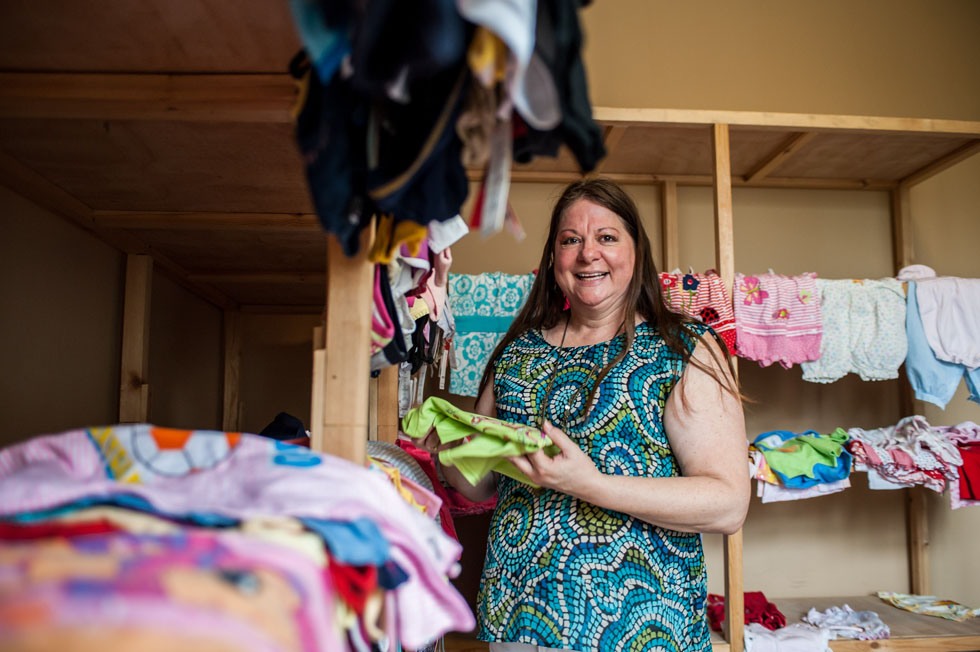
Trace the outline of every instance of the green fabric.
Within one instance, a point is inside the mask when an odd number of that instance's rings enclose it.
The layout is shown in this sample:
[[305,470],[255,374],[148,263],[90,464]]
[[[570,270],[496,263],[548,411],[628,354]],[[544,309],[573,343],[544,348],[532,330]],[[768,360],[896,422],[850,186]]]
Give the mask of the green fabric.
[[560,451],[539,429],[461,410],[444,399],[437,397],[429,397],[419,406],[408,411],[402,421],[402,429],[412,439],[423,439],[434,428],[442,445],[463,441],[463,443],[440,451],[438,457],[441,464],[456,467],[468,482],[475,484],[491,472],[497,472],[532,486],[536,486],[506,458],[542,450],[553,457]]
[[833,433],[826,435],[799,435],[786,441],[779,448],[767,448],[762,450],[767,462],[773,470],[777,470],[789,477],[803,476],[810,478],[815,478],[814,467],[819,464],[832,468],[836,466],[844,445],[849,439],[847,432],[841,428],[837,428]]

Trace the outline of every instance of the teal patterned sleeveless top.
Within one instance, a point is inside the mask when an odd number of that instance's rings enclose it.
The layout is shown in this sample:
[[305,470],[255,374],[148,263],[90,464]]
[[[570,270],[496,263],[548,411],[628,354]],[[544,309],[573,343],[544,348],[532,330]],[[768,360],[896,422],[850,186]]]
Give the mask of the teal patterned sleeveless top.
[[[491,521],[486,558],[478,598],[479,640],[513,642],[584,651],[689,651],[711,649],[705,612],[706,576],[700,535],[659,528],[622,513],[603,509],[558,492],[535,489],[507,477],[498,476],[498,504]],[[584,415],[588,394],[603,367],[623,349],[625,336],[592,346],[557,348],[546,342],[539,331],[528,331],[505,348],[494,367],[497,417],[511,421],[540,427],[542,410],[586,452],[603,473],[636,476],[677,476],[680,472],[663,428],[663,413],[668,396],[683,372],[684,360],[665,345],[655,329],[646,323],[637,326],[633,346],[597,387],[589,415]],[[707,327],[691,323],[684,339],[690,351]]]

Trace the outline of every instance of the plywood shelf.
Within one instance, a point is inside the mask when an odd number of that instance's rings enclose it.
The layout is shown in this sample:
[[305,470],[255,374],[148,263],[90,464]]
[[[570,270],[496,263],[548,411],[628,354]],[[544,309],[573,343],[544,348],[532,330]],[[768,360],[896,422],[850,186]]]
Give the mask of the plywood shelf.
[[828,607],[848,605],[856,611],[874,610],[891,630],[891,638],[874,641],[836,640],[831,642],[831,649],[837,652],[857,652],[871,650],[885,652],[938,651],[947,652],[980,650],[980,617],[963,622],[954,622],[937,617],[911,613],[895,607],[874,596],[849,596],[845,597],[796,598],[771,600],[786,617],[788,623],[798,622],[812,607],[824,612]]

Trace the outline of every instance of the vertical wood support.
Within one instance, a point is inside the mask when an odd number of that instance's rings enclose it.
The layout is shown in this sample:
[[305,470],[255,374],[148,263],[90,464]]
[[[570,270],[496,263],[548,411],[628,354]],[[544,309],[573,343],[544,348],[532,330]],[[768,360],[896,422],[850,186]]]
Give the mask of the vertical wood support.
[[149,386],[147,380],[149,349],[149,333],[153,262],[151,256],[131,254],[127,256],[123,317],[119,409],[119,423],[139,423],[148,421],[149,401]]
[[321,403],[313,403],[317,417],[313,423],[311,444],[314,450],[325,452],[359,463],[365,463],[368,425],[370,364],[370,340],[372,288],[374,266],[366,260],[366,255],[374,230],[367,227],[362,233],[359,254],[352,258],[346,257],[337,239],[331,235],[327,237],[327,303],[324,352],[314,352],[314,384]]
[[677,193],[677,181],[667,180],[662,182],[660,187],[662,244],[663,248],[662,271],[670,271],[680,266],[679,253],[679,241]]
[[377,392],[377,439],[390,443],[396,443],[399,429],[399,399],[398,394],[399,372],[399,365],[394,365],[382,369],[378,379]]
[[[927,500],[923,486],[906,489],[906,522],[910,593],[924,595],[930,594],[930,578],[928,554],[929,541]],[[903,181],[891,192],[891,218],[893,251],[895,272],[914,263],[914,250],[912,234],[912,220],[910,208],[910,185]],[[903,367],[899,384],[899,404],[902,417],[921,413],[921,406],[917,405],[910,385],[905,377]]]
[[223,317],[224,362],[222,427],[225,432],[236,432],[241,430],[240,374],[242,342],[242,319],[240,311],[234,310],[224,310]]
[[322,438],[322,428],[324,408],[324,383],[326,354],[325,325],[320,325],[313,328],[312,343],[313,369],[312,369],[310,429],[311,435],[311,447],[318,451],[314,443],[315,433],[319,432]]
[[[716,268],[727,288],[731,288],[734,280],[734,235],[729,133],[728,124],[714,124],[712,135],[712,145],[714,161],[714,176],[713,180],[714,202]],[[726,611],[724,628],[731,652],[742,652],[744,648],[744,608],[743,539],[741,530],[724,538],[725,582],[725,597]]]

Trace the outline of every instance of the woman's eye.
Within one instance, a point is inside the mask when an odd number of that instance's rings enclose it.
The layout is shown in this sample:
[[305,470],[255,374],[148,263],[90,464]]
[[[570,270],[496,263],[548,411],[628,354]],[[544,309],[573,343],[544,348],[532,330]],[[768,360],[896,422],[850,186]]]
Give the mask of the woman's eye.
[[563,246],[577,244],[580,240],[576,237],[568,237],[561,240],[560,243]]
[[602,242],[616,242],[616,237],[610,234],[603,234],[600,238],[601,243]]

